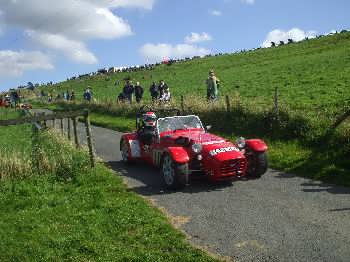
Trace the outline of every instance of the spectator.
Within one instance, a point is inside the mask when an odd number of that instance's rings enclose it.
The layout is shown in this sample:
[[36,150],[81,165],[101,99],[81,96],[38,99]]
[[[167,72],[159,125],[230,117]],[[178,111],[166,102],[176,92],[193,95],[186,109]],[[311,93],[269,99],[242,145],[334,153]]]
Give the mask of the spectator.
[[131,105],[132,102],[132,96],[134,92],[134,85],[133,87],[132,82],[131,80],[127,80],[126,84],[123,89],[123,94],[124,94],[126,99],[130,102]]
[[208,101],[214,101],[217,99],[218,95],[218,88],[219,80],[217,79],[213,70],[210,70],[209,72],[209,76],[207,80],[206,79],[207,91],[207,97]]
[[158,88],[159,94],[159,98],[163,97],[164,91],[167,87],[168,88],[167,84],[163,81],[165,80],[161,80]]
[[64,94],[63,96],[64,100],[68,101],[69,99],[69,94],[68,89]]
[[153,82],[152,85],[151,84],[149,91],[150,89],[151,99],[152,97],[152,102],[154,102],[158,99],[159,93],[158,87],[157,86],[155,82]]
[[117,100],[118,104],[120,104],[125,102],[126,98],[123,92],[122,92],[118,95]]
[[159,100],[161,101],[159,102],[165,103],[169,103],[171,98],[171,95],[169,87],[166,84],[164,87],[163,93]]
[[84,93],[83,95],[84,99],[85,100],[89,102],[91,102],[92,97],[92,93],[90,89],[88,88],[87,88]]
[[144,91],[143,87],[140,84],[140,82],[136,82],[136,85],[134,89],[135,93],[136,102],[139,103],[140,103],[140,102],[142,99]]
[[71,102],[72,101],[75,101],[75,92],[72,90],[70,97]]

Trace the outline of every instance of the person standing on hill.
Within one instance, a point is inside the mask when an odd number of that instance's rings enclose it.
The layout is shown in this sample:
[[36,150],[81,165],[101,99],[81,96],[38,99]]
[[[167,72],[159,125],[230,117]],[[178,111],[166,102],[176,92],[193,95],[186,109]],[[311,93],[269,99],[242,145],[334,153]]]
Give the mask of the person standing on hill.
[[160,97],[159,101],[166,104],[167,103],[169,103],[171,98],[171,95],[169,87],[166,84],[163,91],[163,95]]
[[89,102],[91,102],[92,98],[92,93],[90,89],[89,90],[89,86],[85,91],[83,95],[84,99],[85,100]]
[[134,85],[133,87],[132,82],[131,80],[127,80],[126,84],[123,89],[123,94],[124,92],[125,97],[130,103],[131,105],[132,101],[132,96],[134,92]]
[[219,81],[215,75],[214,70],[210,70],[209,72],[209,76],[207,80],[206,79],[207,91],[207,97],[208,101],[214,101],[217,99],[218,95],[218,91]]
[[161,80],[159,86],[158,85],[159,95],[159,99],[163,97],[164,95],[164,90],[168,89],[168,87],[164,80]]
[[75,93],[72,89],[71,93],[70,98],[71,101],[75,101]]
[[152,101],[153,102],[154,102],[158,99],[159,93],[158,87],[157,86],[155,82],[153,81],[152,85],[151,85],[149,90],[151,95]]
[[140,84],[140,82],[136,82],[135,89],[134,87],[136,102],[139,103],[140,103],[142,99],[144,91],[143,87]]

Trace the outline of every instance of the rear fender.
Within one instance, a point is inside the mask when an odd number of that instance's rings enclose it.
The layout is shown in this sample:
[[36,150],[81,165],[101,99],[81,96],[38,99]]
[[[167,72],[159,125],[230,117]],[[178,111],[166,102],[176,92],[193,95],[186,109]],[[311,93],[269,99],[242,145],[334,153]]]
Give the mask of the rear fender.
[[167,148],[166,152],[169,153],[172,158],[175,162],[180,164],[184,164],[189,162],[189,156],[186,150],[182,147],[171,147]]
[[259,139],[249,139],[251,140],[246,140],[246,146],[252,150],[252,151],[257,152],[263,152],[267,151],[268,147],[265,143],[265,142]]

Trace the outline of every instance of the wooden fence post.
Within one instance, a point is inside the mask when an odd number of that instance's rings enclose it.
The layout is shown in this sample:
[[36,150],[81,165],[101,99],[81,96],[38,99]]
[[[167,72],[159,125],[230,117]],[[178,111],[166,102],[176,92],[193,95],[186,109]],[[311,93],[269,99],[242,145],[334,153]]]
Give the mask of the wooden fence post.
[[91,133],[90,125],[89,114],[88,110],[87,109],[84,113],[84,120],[86,132],[87,142],[89,150],[91,165],[91,167],[94,167],[95,165],[95,159],[93,149]]
[[180,98],[181,98],[181,109],[183,115],[184,112],[184,97],[182,94]]
[[279,103],[278,99],[279,99],[278,87],[275,87],[274,98],[274,121],[273,126],[274,132],[276,132],[278,131],[280,126],[279,111]]
[[[45,130],[47,127],[47,122],[45,119],[43,123]],[[42,114],[44,117],[46,115],[44,111]]]
[[70,121],[71,123],[69,116],[67,119],[67,126],[68,140],[71,140],[71,125]]
[[278,96],[278,87],[275,87],[274,100],[274,112],[277,119],[278,119],[279,111]]
[[79,148],[79,143],[77,131],[77,120],[75,116],[73,119],[72,117],[73,125],[74,140],[75,142],[76,148]]
[[63,120],[61,117],[60,122],[60,126],[62,137],[64,134],[64,129],[63,124]]
[[228,95],[226,95],[226,108],[227,112],[230,112],[231,107],[230,100]]
[[39,172],[40,165],[39,156],[39,131],[36,125],[34,123],[32,126],[32,150],[31,154],[32,162],[32,166],[33,172]]

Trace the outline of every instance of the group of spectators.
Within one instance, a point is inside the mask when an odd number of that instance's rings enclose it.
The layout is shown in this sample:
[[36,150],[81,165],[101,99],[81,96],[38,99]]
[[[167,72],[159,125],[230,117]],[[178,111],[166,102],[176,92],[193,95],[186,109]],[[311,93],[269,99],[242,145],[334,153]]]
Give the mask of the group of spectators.
[[[120,103],[125,102],[132,103],[133,101],[133,96],[135,96],[136,102],[139,103],[141,102],[144,94],[144,89],[141,85],[140,82],[136,82],[136,86],[135,84],[134,86],[131,80],[127,80],[125,85],[123,88],[122,92],[118,95],[117,100]],[[161,80],[158,85],[154,81],[151,85],[149,89],[150,94],[153,102],[169,103],[171,98],[171,95],[170,90],[168,86],[165,82],[164,80]]]
[[49,103],[53,102],[53,98],[56,101],[75,101],[76,97],[75,96],[75,92],[73,90],[70,92],[67,90],[62,93],[58,93],[55,98],[54,97],[51,92],[46,95],[44,91],[42,90],[41,89],[40,95],[41,97],[45,97],[47,96],[47,100]]
[[18,104],[20,104],[21,100],[20,96],[18,92],[14,90],[12,90],[8,93],[0,96],[0,107],[7,107],[9,106],[14,108],[17,107]]
[[[117,99],[118,103],[133,103],[135,97],[136,103],[140,103],[143,98],[145,90],[138,80],[134,86],[133,80],[127,79],[121,93],[118,95]],[[149,88],[149,92],[153,103],[161,103],[166,104],[170,102],[171,98],[171,93],[169,87],[164,80],[160,80],[158,84],[154,81],[153,81]],[[208,102],[212,102],[217,100],[220,86],[220,80],[216,76],[214,70],[210,70],[209,75],[205,82],[207,87],[207,98]],[[74,91],[69,92],[68,90],[60,94],[57,95],[56,100],[75,101],[75,95]],[[84,101],[89,102],[93,101],[93,93],[89,85],[83,92],[83,97]],[[52,95],[48,93],[48,102],[52,102]],[[41,92],[41,96],[45,96],[42,90]]]

